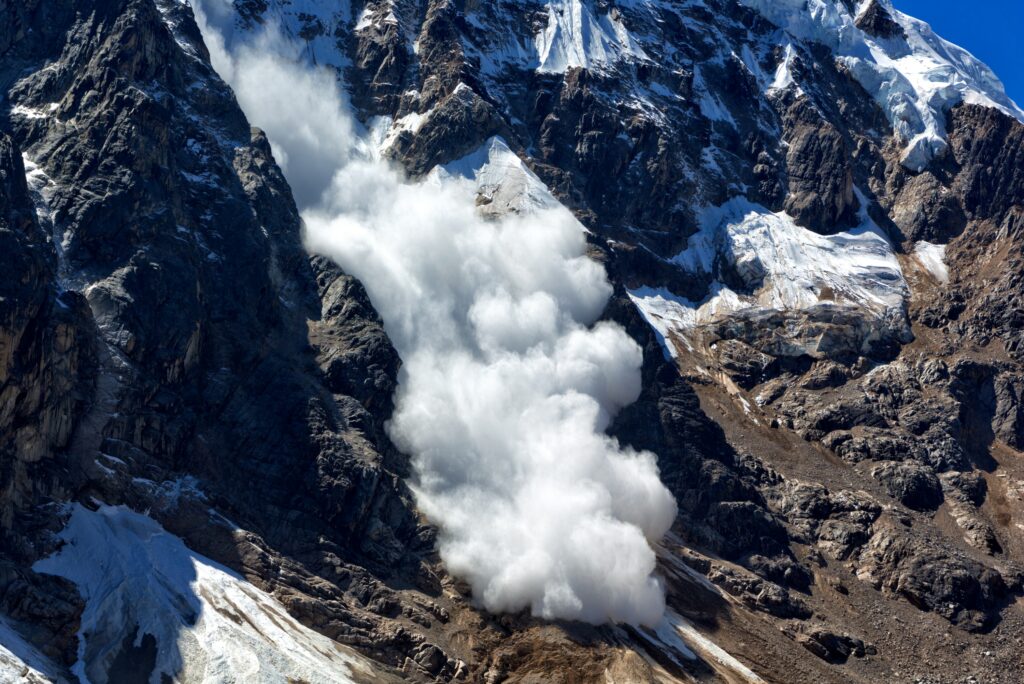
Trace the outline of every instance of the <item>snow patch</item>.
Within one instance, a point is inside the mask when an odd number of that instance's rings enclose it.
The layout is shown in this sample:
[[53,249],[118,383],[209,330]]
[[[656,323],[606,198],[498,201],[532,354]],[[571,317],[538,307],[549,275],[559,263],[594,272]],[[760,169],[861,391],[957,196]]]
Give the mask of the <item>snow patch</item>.
[[623,58],[631,57],[640,60],[648,59],[646,54],[624,25],[615,10],[600,14],[595,13],[587,0],[554,0],[547,3],[548,23],[545,29],[534,38],[539,61],[537,71],[548,73],[563,73],[574,66],[590,69],[613,64]]
[[655,331],[667,358],[676,358],[678,354],[671,335],[696,326],[696,309],[698,305],[663,288],[643,287],[626,292],[648,323]]
[[62,234],[57,226],[56,217],[50,207],[50,202],[57,188],[55,184],[40,166],[33,160],[23,153],[22,157],[26,175],[26,181],[39,224],[47,233],[52,241],[57,259],[57,278],[58,284],[62,290],[73,289],[66,259],[65,252],[70,243],[70,235]]
[[[792,71],[792,63],[795,52],[792,43],[787,43],[784,52],[783,58],[776,69],[771,83],[768,89],[770,91],[783,91],[795,84],[795,80]],[[799,86],[797,89],[800,92]]]
[[718,666],[722,667],[749,684],[764,684],[764,680],[737,659],[702,634],[686,619],[672,611],[668,611],[665,620],[666,624],[662,633],[672,630],[689,644],[705,659],[713,660]]
[[429,119],[433,110],[423,114],[412,112],[396,120],[392,120],[391,116],[376,117],[369,122],[367,127],[372,144],[372,149],[376,151],[376,157],[381,158],[395,143],[403,133],[416,134]]
[[934,244],[924,241],[920,241],[915,245],[914,253],[920,262],[929,273],[940,283],[945,284],[949,282],[949,272],[948,267],[945,261],[946,246]]
[[696,67],[694,73],[694,89],[699,95],[699,105],[702,115],[709,120],[725,122],[730,124],[736,128],[736,123],[731,113],[710,90],[707,86],[700,67]]
[[84,682],[103,681],[127,638],[134,636],[134,648],[155,648],[155,666],[150,679],[159,682],[163,674],[177,681],[213,682],[244,681],[255,683],[294,681],[328,684],[353,683],[353,672],[369,672],[368,662],[344,647],[296,622],[274,598],[256,588],[236,573],[188,549],[181,539],[167,532],[153,519],[123,507],[101,506],[93,512],[78,504],[71,507],[71,517],[59,537],[65,543],[55,555],[35,563],[35,571],[64,577],[76,584],[85,602],[80,631],[78,660],[72,671]]
[[512,213],[528,213],[559,208],[560,204],[547,187],[499,137],[494,137],[475,152],[461,159],[436,169],[432,173],[439,182],[447,178],[462,178],[472,180],[476,186],[478,209],[487,216],[500,216]]
[[[860,308],[884,317],[900,311],[909,292],[894,250],[880,228],[862,211],[860,227],[833,235],[821,235],[801,227],[785,212],[774,213],[739,196],[719,207],[705,209],[700,219],[701,229],[689,239],[687,248],[672,259],[684,271],[713,277],[708,296],[700,302],[692,302],[662,289],[640,288],[629,291],[632,301],[665,342],[670,342],[673,334],[684,336],[686,332],[741,311],[754,309],[777,310],[801,310],[823,305]],[[730,270],[745,287],[739,293],[716,279],[724,267]],[[674,356],[673,344],[666,343],[666,350]]]

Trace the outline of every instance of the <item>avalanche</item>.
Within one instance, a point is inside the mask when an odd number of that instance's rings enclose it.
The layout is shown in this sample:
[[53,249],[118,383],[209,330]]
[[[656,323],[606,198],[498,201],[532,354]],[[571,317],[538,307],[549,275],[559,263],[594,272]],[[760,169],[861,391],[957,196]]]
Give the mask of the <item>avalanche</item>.
[[[303,211],[308,249],[331,257],[364,284],[404,364],[389,433],[413,459],[419,508],[440,528],[439,551],[450,572],[469,581],[475,599],[494,612],[530,610],[538,617],[657,624],[666,605],[652,547],[676,517],[672,496],[660,481],[654,455],[625,448],[604,433],[616,413],[639,396],[642,351],[620,326],[597,322],[612,291],[602,266],[588,258],[584,227],[499,139],[413,183],[378,158],[389,142],[388,122],[378,121],[367,130],[353,118],[335,73],[315,66],[304,49],[288,39],[295,27],[249,33],[223,1],[207,0],[193,4],[216,70],[230,83],[250,121],[265,130]],[[593,26],[579,2],[567,5],[569,27],[562,37],[587,41]],[[423,123],[414,117],[397,125],[412,128]]]

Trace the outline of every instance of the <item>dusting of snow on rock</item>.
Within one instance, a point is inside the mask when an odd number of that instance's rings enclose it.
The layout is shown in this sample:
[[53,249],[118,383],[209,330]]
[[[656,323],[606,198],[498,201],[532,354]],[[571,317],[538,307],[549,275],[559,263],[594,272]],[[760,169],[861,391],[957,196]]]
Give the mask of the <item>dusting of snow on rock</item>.
[[993,107],[1024,122],[1024,113],[1006,94],[1003,86],[992,70],[965,50],[939,38],[928,24],[898,12],[888,0],[878,0],[905,34],[887,38],[869,35],[856,26],[856,13],[849,10],[844,3],[834,0],[741,0],[796,39],[827,45],[885,111],[895,132],[906,144],[902,162],[910,169],[920,171],[947,149],[945,122],[946,111],[961,101]]
[[612,64],[624,57],[647,59],[644,51],[623,24],[615,8],[605,13],[596,13],[588,0],[554,0],[547,3],[548,21],[546,28],[534,38],[539,61],[538,71],[546,73],[563,73],[572,67],[592,68]]
[[432,180],[443,181],[447,179],[465,179],[473,182],[476,188],[478,209],[486,216],[500,216],[512,213],[526,214],[547,209],[560,208],[560,204],[547,187],[507,145],[501,137],[494,137],[474,152],[464,158],[435,169],[432,173]]
[[929,273],[939,282],[944,284],[949,282],[949,273],[947,265],[945,262],[946,246],[934,244],[924,241],[920,241],[915,245],[914,253],[920,262]]
[[61,576],[75,583],[86,604],[80,626],[79,659],[72,671],[84,682],[102,683],[112,676],[109,670],[127,643],[143,652],[155,653],[155,665],[149,681],[162,682],[165,675],[175,681],[273,683],[292,681],[329,684],[353,683],[353,671],[370,671],[364,660],[344,647],[296,622],[274,598],[253,586],[236,573],[188,549],[181,539],[167,532],[154,520],[123,507],[101,506],[95,512],[75,504],[66,528],[59,534],[64,546],[54,555],[35,563],[36,572]]
[[10,624],[0,617],[0,682],[7,684],[40,684],[67,681],[59,675],[57,666],[21,637]]

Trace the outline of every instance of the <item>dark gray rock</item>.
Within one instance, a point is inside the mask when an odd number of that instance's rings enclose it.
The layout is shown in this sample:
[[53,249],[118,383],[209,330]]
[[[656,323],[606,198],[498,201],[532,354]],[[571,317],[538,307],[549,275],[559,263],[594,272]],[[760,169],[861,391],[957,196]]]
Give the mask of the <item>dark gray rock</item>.
[[913,463],[884,463],[872,469],[871,476],[880,481],[891,496],[910,508],[917,510],[935,510],[943,501],[942,488],[935,473],[928,467]]
[[877,0],[869,0],[865,8],[861,9],[856,21],[857,27],[874,36],[881,38],[906,38],[905,34],[901,26],[894,21],[885,5]]
[[851,636],[847,634],[837,634],[825,629],[799,626],[795,627],[791,625],[782,631],[816,656],[827,662],[835,664],[844,664],[852,657],[863,658],[870,652],[877,652],[874,647],[866,646],[863,640]]
[[838,232],[854,223],[859,206],[853,190],[853,169],[847,142],[840,131],[823,119],[810,101],[800,98],[784,113],[788,146],[786,161],[789,191],[783,208],[799,223],[825,235]]

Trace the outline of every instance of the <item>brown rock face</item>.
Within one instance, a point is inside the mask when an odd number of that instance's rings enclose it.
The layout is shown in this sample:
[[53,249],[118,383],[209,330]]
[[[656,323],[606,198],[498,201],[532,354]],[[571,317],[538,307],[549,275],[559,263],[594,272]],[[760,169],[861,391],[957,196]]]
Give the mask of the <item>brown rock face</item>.
[[906,37],[902,27],[894,21],[887,8],[877,0],[870,0],[858,16],[856,22],[857,27],[871,35],[884,38]]
[[788,149],[786,159],[789,190],[783,208],[802,225],[821,233],[837,232],[854,224],[859,204],[854,194],[852,163],[847,143],[840,131],[818,115],[807,100],[801,99],[793,104],[786,115]]
[[950,143],[952,155],[959,170],[954,184],[955,192],[960,196],[965,210],[971,219],[1001,222],[1010,210],[1024,204],[1024,178],[1021,171],[1024,166],[1024,126],[996,110],[972,105],[963,105],[953,109],[950,115]]

